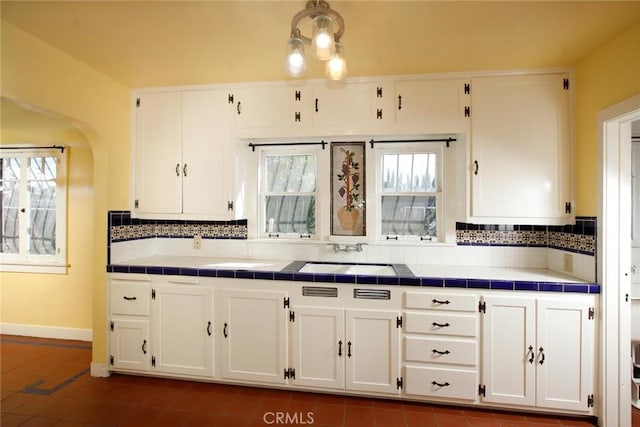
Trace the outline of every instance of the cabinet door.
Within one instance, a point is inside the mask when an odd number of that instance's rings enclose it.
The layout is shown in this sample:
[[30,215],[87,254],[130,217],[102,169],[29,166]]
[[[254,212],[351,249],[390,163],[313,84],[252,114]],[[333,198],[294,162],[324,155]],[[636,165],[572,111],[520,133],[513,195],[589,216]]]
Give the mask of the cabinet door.
[[141,94],[135,108],[136,120],[135,157],[134,163],[135,185],[134,208],[137,213],[159,214],[178,213],[182,212],[182,181],[181,176],[182,154],[182,94],[178,91]]
[[486,297],[486,312],[483,316],[482,325],[482,375],[485,388],[484,402],[525,405],[535,405],[535,375],[536,365],[533,357],[535,350],[535,299],[531,298],[499,297]]
[[110,343],[110,356],[112,359],[112,365],[114,369],[120,369],[140,371],[148,371],[150,367],[149,326],[149,320],[127,320],[115,319],[111,321],[111,328],[109,337]]
[[589,305],[582,301],[571,301],[547,299],[539,299],[537,310],[537,356],[536,360],[537,370],[537,406],[548,408],[588,411],[588,395],[594,394],[594,378],[595,374],[594,353],[595,320],[589,318]]
[[234,93],[235,105],[233,113],[237,129],[265,129],[299,127],[310,122],[310,101],[302,88],[296,88],[277,86],[267,86],[242,89]]
[[295,370],[295,377],[294,384],[307,386],[337,389],[344,389],[345,383],[344,377],[346,352],[346,342],[344,336],[344,310],[336,308],[296,307],[294,311],[294,320],[291,324],[291,345],[292,365]]
[[187,285],[177,286],[154,286],[155,294],[152,303],[153,335],[153,355],[155,359],[155,370],[161,372],[208,377],[213,376],[213,297],[210,289]]
[[350,132],[370,130],[371,126],[380,125],[392,120],[391,94],[380,85],[369,83],[350,83],[346,85],[333,85],[329,83],[316,85],[313,89],[314,96],[313,103],[314,117],[313,121],[314,127],[338,129],[342,132]]
[[354,310],[346,310],[346,339],[347,343],[346,386],[348,390],[354,390],[400,394],[396,383],[399,378],[399,358],[400,346],[397,319],[400,315],[399,312],[378,310]]
[[431,80],[397,81],[395,87],[395,110],[396,122],[400,129],[407,130],[434,133],[444,132],[448,133],[460,131],[466,128],[468,119],[465,118],[465,106],[470,105],[464,89],[468,81],[463,79],[452,79],[450,80]]
[[180,171],[183,181],[183,213],[197,215],[221,220],[230,218],[232,213],[227,209],[227,202],[231,200],[231,189],[233,185],[233,145],[229,136],[228,115],[230,107],[227,102],[228,91],[200,90],[183,93],[183,125],[182,129],[183,159]]
[[288,309],[284,308],[283,302],[287,292],[279,291],[244,290],[222,289],[223,315],[223,374],[224,378],[285,384],[284,371],[287,366],[287,343],[286,338]]
[[478,77],[471,80],[472,107],[471,112],[471,155],[469,168],[471,180],[471,199],[470,214],[475,222],[531,224],[563,224],[568,222],[571,215],[566,212],[566,203],[571,202],[570,189],[571,168],[569,130],[569,91],[562,88],[566,74],[548,74],[544,75]]

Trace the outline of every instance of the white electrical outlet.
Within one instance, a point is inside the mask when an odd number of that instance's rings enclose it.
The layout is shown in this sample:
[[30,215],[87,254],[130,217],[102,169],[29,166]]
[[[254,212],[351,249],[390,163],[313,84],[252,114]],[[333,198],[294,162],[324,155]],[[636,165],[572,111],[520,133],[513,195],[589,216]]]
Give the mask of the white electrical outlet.
[[201,249],[202,243],[202,236],[197,234],[193,236],[193,248],[197,250]]
[[573,256],[574,255],[565,253],[563,257],[563,269],[565,272],[572,273],[573,271]]

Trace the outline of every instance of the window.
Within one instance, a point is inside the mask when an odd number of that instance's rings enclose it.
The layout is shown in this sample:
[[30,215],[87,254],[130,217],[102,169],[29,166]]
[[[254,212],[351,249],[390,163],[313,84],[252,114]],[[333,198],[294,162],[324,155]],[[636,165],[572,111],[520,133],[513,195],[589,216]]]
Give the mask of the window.
[[380,156],[380,178],[379,195],[380,207],[379,211],[380,233],[387,239],[405,239],[438,240],[440,234],[440,208],[442,195],[441,184],[441,168],[440,164],[441,148],[432,151],[382,152]]
[[[3,271],[25,271],[64,272],[66,259],[66,156],[59,150],[26,149],[0,152],[0,185],[2,192],[0,203],[1,216],[0,221],[0,263]],[[54,267],[62,267],[63,271]]]
[[263,195],[261,199],[263,215],[261,235],[265,237],[310,237],[316,233],[316,155],[308,153],[281,154],[275,153],[264,153],[262,164],[263,168],[262,191]]

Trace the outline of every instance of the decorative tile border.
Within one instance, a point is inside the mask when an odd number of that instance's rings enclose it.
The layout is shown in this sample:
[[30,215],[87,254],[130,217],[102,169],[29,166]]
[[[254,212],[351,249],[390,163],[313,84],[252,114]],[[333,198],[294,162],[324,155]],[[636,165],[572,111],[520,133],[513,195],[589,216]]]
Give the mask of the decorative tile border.
[[507,225],[481,225],[462,223],[456,223],[456,239],[458,245],[485,246],[512,246],[535,247],[546,247],[595,256],[596,252],[597,224],[597,217],[577,217],[575,225],[557,226]]
[[195,234],[207,239],[247,239],[247,220],[223,221],[193,221],[149,220],[131,218],[130,211],[108,211],[108,240],[109,244],[117,242],[127,241],[159,237],[164,238],[192,238]]

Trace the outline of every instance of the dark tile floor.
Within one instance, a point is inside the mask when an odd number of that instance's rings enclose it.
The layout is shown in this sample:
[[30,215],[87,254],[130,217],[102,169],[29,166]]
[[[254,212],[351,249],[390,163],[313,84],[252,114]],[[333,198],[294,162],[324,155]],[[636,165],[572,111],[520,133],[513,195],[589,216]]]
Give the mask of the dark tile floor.
[[[1,335],[0,340],[1,427],[22,426],[195,426],[217,427],[297,425],[319,426],[408,427],[414,426],[427,427],[551,426],[591,426],[589,420],[528,414],[385,400],[276,390],[165,379],[119,375],[114,375],[109,378],[94,378],[89,375],[91,344],[83,342],[43,339]],[[640,411],[635,410],[633,425],[640,427]]]

